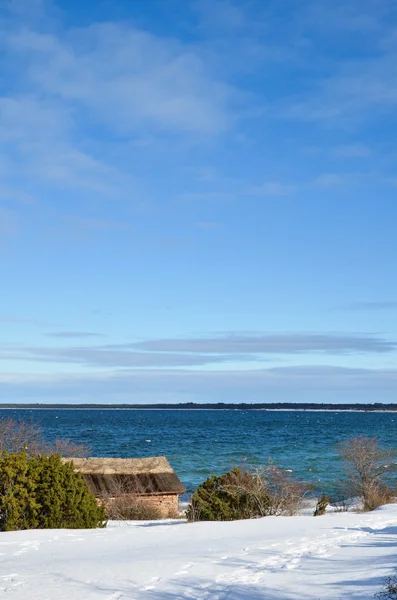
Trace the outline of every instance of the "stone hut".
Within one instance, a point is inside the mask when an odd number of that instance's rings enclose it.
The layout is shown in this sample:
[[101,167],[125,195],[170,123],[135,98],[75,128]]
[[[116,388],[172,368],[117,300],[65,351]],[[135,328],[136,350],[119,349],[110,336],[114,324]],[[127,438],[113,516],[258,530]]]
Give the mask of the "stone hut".
[[131,501],[138,499],[149,508],[154,508],[162,518],[178,516],[178,497],[186,491],[184,487],[170,465],[165,456],[145,458],[72,458],[63,460],[73,461],[75,471],[80,472],[83,476],[87,485],[98,499],[109,505],[114,499],[122,497],[124,500],[131,496]]

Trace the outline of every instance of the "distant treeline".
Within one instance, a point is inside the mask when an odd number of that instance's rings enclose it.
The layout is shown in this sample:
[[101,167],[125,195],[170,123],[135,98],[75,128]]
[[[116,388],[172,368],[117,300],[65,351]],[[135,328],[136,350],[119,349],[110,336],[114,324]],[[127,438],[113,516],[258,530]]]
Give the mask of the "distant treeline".
[[148,410],[153,409],[190,410],[317,410],[348,411],[357,410],[366,412],[375,411],[397,411],[397,404],[385,404],[381,403],[363,404],[299,403],[257,403],[253,404],[243,403],[209,403],[204,404],[189,402],[190,403],[168,404],[164,403],[160,404],[60,404],[53,404],[31,403],[27,404],[7,403],[0,403],[0,409],[107,409],[133,409]]

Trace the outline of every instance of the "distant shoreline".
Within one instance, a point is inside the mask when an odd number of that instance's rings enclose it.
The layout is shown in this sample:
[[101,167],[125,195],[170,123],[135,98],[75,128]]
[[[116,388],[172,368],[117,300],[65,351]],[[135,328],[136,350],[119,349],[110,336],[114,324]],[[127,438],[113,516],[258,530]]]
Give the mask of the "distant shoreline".
[[320,404],[310,403],[306,404],[300,403],[266,403],[249,404],[241,403],[237,404],[225,403],[217,403],[201,404],[197,403],[171,404],[150,404],[146,405],[134,404],[47,404],[36,403],[34,404],[19,403],[0,403],[0,409],[19,410],[208,410],[222,410],[239,411],[243,410],[266,411],[289,411],[322,412],[328,411],[335,412],[397,412],[397,404],[383,404],[379,403],[373,404]]

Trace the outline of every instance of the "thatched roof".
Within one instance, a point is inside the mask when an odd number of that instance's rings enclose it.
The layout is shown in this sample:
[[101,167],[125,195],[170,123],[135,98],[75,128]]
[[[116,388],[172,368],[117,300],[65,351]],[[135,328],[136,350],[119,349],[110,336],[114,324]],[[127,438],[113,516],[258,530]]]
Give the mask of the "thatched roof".
[[173,470],[165,456],[145,458],[129,458],[125,459],[119,458],[78,458],[62,459],[66,461],[73,461],[75,471],[80,472],[93,492],[98,495],[108,493],[116,495],[126,493],[133,493],[141,495],[164,494],[183,494],[186,490]]

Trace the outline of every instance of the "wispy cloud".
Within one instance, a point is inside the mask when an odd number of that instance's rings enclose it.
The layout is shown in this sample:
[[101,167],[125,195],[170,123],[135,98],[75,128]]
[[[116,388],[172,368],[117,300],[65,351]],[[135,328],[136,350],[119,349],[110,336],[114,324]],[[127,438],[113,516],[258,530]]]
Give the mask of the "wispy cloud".
[[338,72],[317,82],[309,97],[296,102],[288,107],[287,112],[291,118],[299,118],[310,121],[323,121],[327,124],[338,122],[356,128],[357,123],[380,115],[379,111],[391,111],[397,106],[397,87],[395,75],[397,52],[397,48],[393,47],[385,49],[379,57],[363,61],[346,61],[344,65],[338,68]]
[[14,234],[18,229],[18,214],[14,211],[0,206],[0,236],[8,236]]
[[100,231],[110,231],[125,230],[130,228],[130,224],[127,222],[119,220],[119,221],[108,219],[100,219],[92,217],[87,217],[71,216],[68,221],[73,225],[83,230]]
[[247,335],[235,333],[237,334],[224,334],[215,337],[182,339],[167,339],[151,340],[139,343],[135,346],[148,351],[177,352],[224,353],[232,354],[237,353],[254,354],[258,353],[269,354],[294,354],[309,353],[346,354],[367,352],[384,353],[396,350],[397,343],[373,336],[346,334],[326,334],[292,333]]
[[[320,72],[316,71],[314,76],[307,70],[310,85],[305,85],[304,91],[295,93],[295,100],[288,99],[285,109],[285,114],[291,117],[320,123],[330,127],[341,126],[344,131],[356,130],[363,123],[385,116],[395,109],[397,102],[396,66],[397,52],[397,41],[395,33],[395,3],[391,0],[369,0],[362,2],[355,0],[345,2],[306,2],[297,16],[297,28],[306,35],[311,49],[317,48],[316,55],[312,57],[317,66],[321,66]],[[329,44],[337,44],[339,48],[345,48],[342,61],[340,55],[329,52]],[[324,48],[318,41],[326,40]]]
[[[19,345],[0,345],[0,359],[76,365],[83,367],[136,368],[153,368],[202,367],[206,365],[229,364],[228,368],[232,369],[233,364],[250,361],[259,363],[283,355],[335,355],[380,354],[393,353],[397,348],[397,343],[375,336],[331,334],[220,334],[205,338],[184,338],[156,339],[130,343],[69,346],[55,347]],[[51,337],[60,339],[97,338],[100,334],[87,332],[60,332],[46,334]]]
[[0,324],[10,325],[19,324],[39,326],[39,327],[43,326],[47,326],[48,324],[41,320],[27,317],[21,317],[9,315],[0,315]]
[[218,230],[222,227],[220,223],[215,221],[196,221],[195,226],[201,230],[208,231],[214,231]]
[[287,195],[294,191],[297,186],[292,184],[286,183],[279,181],[267,181],[260,185],[251,187],[241,193],[253,196],[275,197]]
[[59,36],[24,30],[8,35],[7,48],[21,58],[28,58],[28,68],[25,75],[38,90],[60,100],[76,103],[93,111],[94,118],[114,128],[121,134],[136,132],[149,126],[160,131],[213,133],[225,129],[229,123],[235,91],[229,86],[213,78],[197,52],[174,40],[160,38],[126,24],[109,23],[94,24]]
[[[31,94],[0,98],[0,110],[2,114],[2,125],[0,133],[0,140],[9,153],[4,170],[5,180],[15,181],[22,169],[25,176],[24,182],[30,181],[36,184],[56,187],[60,189],[68,188],[99,193],[103,195],[120,195],[125,179],[118,170],[80,149],[72,134],[75,125],[71,108],[59,102],[32,96]],[[33,196],[22,189],[15,189],[15,183],[10,183],[8,187],[13,192],[7,196],[21,204],[21,199]]]
[[[30,193],[43,197],[51,189],[61,193],[72,189],[69,214],[78,209],[81,227],[99,229],[119,228],[119,224],[90,211],[82,215],[82,208],[99,195],[113,202],[120,199],[139,208],[150,203],[148,190],[150,186],[142,176],[135,156],[141,140],[149,140],[149,145],[142,150],[152,157],[154,148],[161,155],[183,141],[196,145],[230,130],[234,125],[245,102],[244,95],[217,70],[213,69],[206,52],[199,44],[149,32],[128,22],[105,21],[78,28],[64,27],[53,3],[17,1],[0,13],[0,49],[7,53],[7,91],[0,92],[0,109],[2,116],[0,139],[5,152],[0,158],[4,186],[15,196]],[[2,233],[11,231],[11,215],[1,212]],[[35,209],[42,212],[46,210],[38,201]],[[23,183],[18,176],[22,169],[24,173]]]
[[358,144],[349,144],[338,147],[334,149],[334,155],[338,157],[349,158],[368,158],[371,154],[371,149],[364,144]]
[[232,0],[218,0],[215,3],[210,0],[193,0],[193,6],[200,18],[200,25],[202,28],[216,30],[218,34],[223,31],[228,33],[233,32],[243,31],[251,28],[253,22],[247,13],[247,5],[243,5]]
[[366,302],[360,301],[362,302],[356,302],[340,306],[335,310],[356,311],[378,311],[393,310],[397,309],[397,301],[380,301]]
[[336,186],[340,186],[347,183],[351,181],[352,175],[346,176],[345,174],[335,173],[324,173],[315,178],[312,183],[313,187],[324,188],[332,188]]
[[104,334],[98,333],[89,332],[69,331],[62,331],[58,332],[54,332],[45,334],[49,337],[69,339],[80,338],[90,338],[105,337]]
[[342,2],[337,0],[334,2],[311,0],[302,7],[302,21],[306,26],[319,28],[323,32],[329,33],[331,31],[364,33],[379,32],[382,30],[384,21],[389,20],[393,13],[393,0],[349,0]]
[[[11,360],[41,362],[51,364],[56,363],[61,364],[78,365],[83,367],[136,368],[157,368],[190,367],[229,362],[231,360],[247,360],[248,356],[241,354],[241,356],[224,354],[219,353],[210,355],[198,352],[146,351],[133,344],[109,344],[94,346],[52,347],[46,347],[15,345],[0,346],[0,360]],[[82,336],[58,336],[56,337],[81,337]]]

